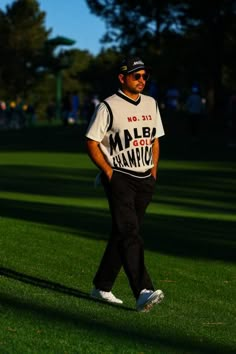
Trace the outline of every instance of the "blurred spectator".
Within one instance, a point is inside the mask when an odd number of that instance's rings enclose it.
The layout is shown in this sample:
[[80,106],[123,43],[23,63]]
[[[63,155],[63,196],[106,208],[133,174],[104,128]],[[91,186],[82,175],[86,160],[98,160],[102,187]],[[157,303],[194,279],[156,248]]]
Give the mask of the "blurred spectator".
[[70,112],[72,111],[71,96],[69,91],[67,91],[63,97],[62,100],[62,115],[63,125],[66,126],[68,125],[69,115],[70,117]]
[[36,121],[36,117],[35,108],[33,104],[29,104],[26,109],[27,125],[28,126],[34,126]]
[[71,96],[71,107],[70,118],[72,118],[74,119],[74,123],[78,124],[79,115],[79,111],[80,101],[79,96],[77,91],[73,91],[72,95]]
[[185,108],[187,112],[190,124],[191,133],[193,138],[195,139],[198,137],[199,133],[202,128],[202,120],[204,109],[204,102],[199,92],[199,88],[197,86],[193,86],[191,90],[191,92],[187,98],[185,105]]
[[148,94],[156,100],[158,99],[158,87],[156,81],[157,80],[152,79],[154,80],[151,80],[148,84]]
[[27,120],[26,113],[28,107],[25,103],[23,99],[21,97],[17,97],[16,102],[16,113],[18,121],[18,125],[19,125],[18,129],[24,128],[26,125]]
[[48,104],[46,108],[46,116],[49,124],[50,123],[51,123],[55,117],[56,115],[56,105],[54,101],[52,99]]
[[16,129],[16,130],[20,129],[20,121],[18,113],[18,108],[17,110],[16,102],[15,101],[11,101],[7,110],[7,118],[8,128],[12,129]]
[[95,110],[95,109],[100,102],[98,95],[91,95],[93,96],[89,96],[85,97],[84,103],[82,109],[82,113],[84,120],[85,118],[86,125],[87,127],[93,114]]
[[173,86],[169,88],[166,93],[166,107],[168,110],[175,111],[179,109],[179,105],[180,93],[178,89],[174,86]]
[[94,111],[97,106],[100,102],[99,97],[98,99],[98,95],[94,95],[91,100],[92,108],[92,115]]
[[7,109],[5,101],[0,101],[0,128],[6,128],[7,121],[6,118],[6,109]]
[[229,98],[228,103],[228,145],[230,147],[236,147],[236,91],[233,91]]

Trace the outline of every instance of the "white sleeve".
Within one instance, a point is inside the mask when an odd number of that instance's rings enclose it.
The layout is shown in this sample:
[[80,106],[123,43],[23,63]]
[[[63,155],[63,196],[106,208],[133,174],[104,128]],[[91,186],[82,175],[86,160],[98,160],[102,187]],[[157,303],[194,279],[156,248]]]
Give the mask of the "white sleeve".
[[110,115],[108,110],[106,106],[102,101],[97,107],[92,117],[86,133],[85,136],[90,139],[96,141],[101,142],[103,139],[108,129],[110,122]]

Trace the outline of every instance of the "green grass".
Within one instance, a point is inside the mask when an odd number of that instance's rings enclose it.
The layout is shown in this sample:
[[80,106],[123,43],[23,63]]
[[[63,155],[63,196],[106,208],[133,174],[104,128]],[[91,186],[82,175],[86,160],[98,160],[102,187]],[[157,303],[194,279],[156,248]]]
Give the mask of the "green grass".
[[110,217],[102,189],[93,187],[96,170],[84,152],[83,130],[82,126],[74,128],[45,127],[0,133],[0,291],[0,353],[9,354],[136,353],[181,353],[235,353],[236,281],[235,253],[236,215],[236,171],[235,152],[205,140],[200,145],[189,140],[163,139],[159,178],[153,201],[148,209],[143,230],[146,252],[146,263],[156,286],[164,291],[166,300],[147,315],[135,312],[135,302],[123,271],[119,275],[114,288],[115,293],[125,301],[123,306],[112,306],[89,299],[92,279],[106,243],[110,226]]

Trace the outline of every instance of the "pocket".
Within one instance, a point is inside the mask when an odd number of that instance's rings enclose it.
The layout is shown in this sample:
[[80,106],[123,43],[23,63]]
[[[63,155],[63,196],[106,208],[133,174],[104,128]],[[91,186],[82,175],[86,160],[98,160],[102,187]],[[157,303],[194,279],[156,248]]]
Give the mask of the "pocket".
[[104,172],[102,172],[101,177],[101,181],[103,185],[107,185],[111,184],[112,181],[114,177],[114,171],[113,171],[111,179],[109,180],[107,176]]
[[109,182],[112,183],[113,182],[115,177],[116,171],[113,170],[112,176]]
[[155,179],[153,175],[150,175],[151,180],[155,183],[156,183],[156,177]]
[[149,178],[149,187],[151,188],[152,192],[154,192],[156,185],[156,179],[151,175]]

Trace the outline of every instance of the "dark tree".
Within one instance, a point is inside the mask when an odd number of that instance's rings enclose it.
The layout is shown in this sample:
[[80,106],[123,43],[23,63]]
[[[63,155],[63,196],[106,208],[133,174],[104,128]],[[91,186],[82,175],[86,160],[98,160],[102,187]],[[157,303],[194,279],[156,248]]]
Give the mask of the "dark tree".
[[39,57],[41,57],[45,47],[45,42],[47,39],[50,32],[46,30],[44,22],[45,18],[45,13],[40,11],[38,2],[34,0],[17,0],[6,8],[6,12],[0,11],[0,50],[1,54],[0,59],[0,79],[1,85],[5,87],[6,91],[12,96],[23,95],[34,85],[37,78],[37,71],[39,66],[43,64],[39,62]]
[[235,55],[236,41],[236,0],[207,0],[203,3],[197,0],[180,1],[176,0],[165,1],[161,0],[125,0],[86,0],[92,12],[103,19],[107,24],[107,32],[103,39],[103,43],[109,43],[125,53],[141,53],[144,58],[146,54],[156,63],[161,66],[160,74],[163,75],[163,67],[167,73],[172,72],[175,65],[176,75],[195,77],[204,80],[208,90],[211,91],[212,103],[214,113],[219,112],[223,95],[223,87],[235,85],[236,78],[236,70],[232,59]]

